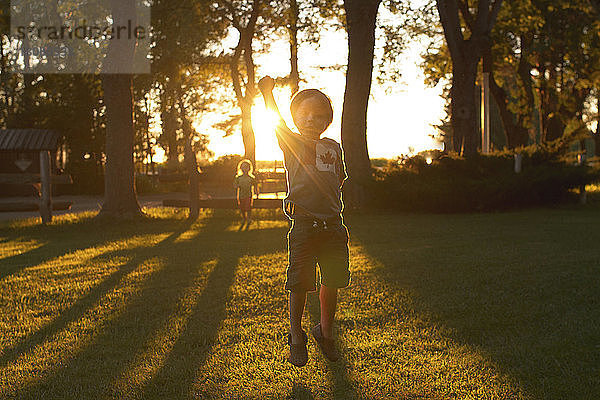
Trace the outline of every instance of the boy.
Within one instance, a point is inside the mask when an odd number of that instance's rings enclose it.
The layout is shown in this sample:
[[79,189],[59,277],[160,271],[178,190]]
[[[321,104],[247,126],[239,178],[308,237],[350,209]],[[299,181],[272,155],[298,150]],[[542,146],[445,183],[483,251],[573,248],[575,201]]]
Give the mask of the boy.
[[253,169],[252,164],[249,160],[245,159],[239,162],[237,169],[238,171],[234,181],[234,187],[236,190],[236,195],[243,221],[240,230],[244,227],[245,224],[247,229],[251,222],[252,206],[254,193],[258,196],[258,190],[255,177],[252,172]]
[[313,328],[311,332],[323,353],[331,362],[340,358],[333,339],[333,325],[337,301],[337,289],[350,285],[348,245],[348,232],[342,220],[341,188],[346,177],[340,144],[331,139],[320,137],[333,120],[333,111],[329,98],[319,90],[311,89],[300,91],[292,99],[290,107],[293,119],[301,135],[292,132],[280,115],[272,93],[274,82],[268,75],[259,81],[258,85],[264,97],[266,106],[279,113],[279,121],[276,132],[279,145],[284,154],[288,192],[284,202],[284,211],[292,222],[288,237],[289,263],[285,288],[289,291],[290,332],[287,337],[290,348],[289,362],[298,367],[307,363],[307,336],[301,326],[307,291],[316,291],[316,264],[319,264],[321,283],[319,298],[321,313],[320,323]]

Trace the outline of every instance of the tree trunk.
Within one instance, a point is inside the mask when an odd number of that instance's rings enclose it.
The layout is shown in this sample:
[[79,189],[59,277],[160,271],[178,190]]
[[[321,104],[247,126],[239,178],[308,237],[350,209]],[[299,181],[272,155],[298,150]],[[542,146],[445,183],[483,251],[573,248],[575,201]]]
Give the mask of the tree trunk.
[[[465,156],[470,156],[476,154],[479,141],[479,120],[477,94],[475,83],[477,74],[477,66],[485,48],[489,47],[489,36],[502,4],[502,0],[480,0],[478,5],[476,14],[473,14],[468,2],[463,0],[437,0],[436,4],[452,61],[452,70],[453,74],[451,92],[451,123],[453,131],[455,149]],[[464,22],[468,29],[463,28]],[[470,36],[465,36],[470,30]]]
[[178,168],[179,162],[179,153],[177,143],[177,133],[178,125],[174,101],[178,97],[174,95],[173,86],[173,79],[171,76],[168,81],[166,79],[160,95],[161,127],[162,134],[160,138],[161,144],[165,150],[165,154],[167,159],[166,164],[167,170],[173,172]]
[[134,140],[133,109],[132,75],[123,74],[108,74],[103,76],[104,99],[106,106],[106,153],[104,202],[99,215],[118,218],[122,217],[129,218],[143,215],[136,197],[134,180],[133,145]]
[[288,28],[290,47],[290,81],[291,97],[299,90],[299,84],[298,55],[298,20],[299,10],[297,0],[291,0],[290,9],[290,15]]
[[3,105],[0,109],[0,124],[5,125],[9,108],[9,99],[6,82],[7,80],[7,63],[6,56],[4,52],[4,34],[0,34],[0,85],[1,91],[3,95]]
[[[130,218],[137,217],[142,215],[135,191],[134,176],[133,147],[134,139],[133,106],[133,84],[132,75],[114,72],[124,72],[133,65],[133,57],[135,49],[135,41],[113,40],[110,45],[103,71],[112,73],[103,74],[104,101],[106,106],[106,149],[105,186],[104,203],[98,216],[118,218]],[[135,16],[135,2],[131,0],[111,0],[111,7],[114,24],[125,26],[130,19]]]
[[[555,90],[551,90],[559,86],[557,72],[554,67],[549,70],[549,79],[547,82],[548,87],[546,99],[547,113],[544,114],[546,131],[545,137],[547,141],[552,141],[559,138],[563,135],[566,124],[562,120],[560,113],[560,104],[558,95]],[[552,63],[555,65],[558,63]]]
[[597,109],[596,122],[597,122],[596,126],[596,130],[594,135],[595,149],[595,155],[600,155],[600,89],[596,89],[596,101]]
[[146,169],[146,175],[150,169],[153,178],[155,174],[155,167],[153,159],[153,154],[152,143],[151,143],[149,130],[150,126],[150,116],[148,96],[147,94],[144,95],[145,113],[145,126],[144,124],[146,139],[146,156],[149,163],[149,168]]
[[193,151],[192,144],[193,134],[193,130],[190,122],[186,116],[182,102],[180,102],[180,109],[184,134],[184,153],[185,163],[188,170],[189,180],[189,200],[190,204],[188,220],[194,221],[198,218],[200,209],[199,202],[200,193],[199,186],[199,175],[196,155]]
[[242,137],[245,151],[244,158],[245,158],[251,161],[254,168],[256,164],[255,155],[255,137],[252,125],[251,104],[246,104],[248,102],[244,101],[240,103],[241,114],[242,116],[241,124],[242,122]]
[[521,45],[521,50],[519,62],[517,70],[517,76],[523,89],[525,98],[526,110],[522,110],[519,116],[519,125],[528,128],[528,135],[534,138],[536,137],[534,126],[534,114],[535,102],[533,84],[531,73],[532,66],[529,59],[532,43],[533,45],[533,35],[531,34],[521,35],[520,41]]
[[475,84],[477,73],[478,58],[471,56],[467,56],[461,59],[453,59],[451,95],[451,123],[453,128],[454,142],[454,150],[465,156],[471,156],[477,153],[479,141],[479,120],[477,95],[478,93]]
[[519,120],[508,108],[508,98],[507,94],[503,88],[499,86],[495,80],[493,68],[493,59],[491,51],[491,46],[488,46],[483,58],[483,73],[489,73],[490,90],[495,101],[498,106],[502,123],[504,130],[508,148],[513,149],[520,146],[526,145],[529,137],[527,128],[520,125],[517,121]]
[[167,155],[167,169],[172,172],[178,169],[179,163],[179,153],[177,143],[177,121],[173,105],[167,105],[162,116],[162,128],[165,141],[167,148],[166,157]]
[[344,204],[350,208],[360,208],[364,206],[366,185],[371,178],[371,167],[368,153],[366,132],[367,126],[367,110],[372,78],[375,36],[375,26],[378,8],[381,0],[344,0],[344,6],[346,13],[346,27],[348,35],[348,63],[342,117],[342,131],[341,136],[345,162],[349,179],[344,188]]
[[[252,43],[255,31],[257,21],[262,5],[261,1],[255,0],[246,26],[243,28],[238,20],[234,18],[233,23],[234,27],[238,30],[240,37],[230,62],[230,69],[233,86],[239,108],[240,108],[242,120],[242,136],[245,149],[245,158],[251,161],[255,168],[255,135],[252,126],[251,109],[257,92],[255,78],[255,65],[253,59],[253,54]],[[243,56],[244,68],[246,76],[245,82],[240,71],[240,60]],[[241,86],[244,85],[245,92]]]
[[[241,113],[241,131],[245,153],[244,157],[252,162],[252,164],[255,168],[255,136],[252,125],[252,116],[251,112],[254,94],[255,92],[249,85],[254,86],[254,73],[252,73],[252,83],[248,82],[246,88],[246,93],[242,95],[242,79],[238,69],[239,55],[234,57],[231,66],[231,75],[237,100]],[[236,55],[241,52],[236,49]],[[250,68],[254,68],[253,64]]]

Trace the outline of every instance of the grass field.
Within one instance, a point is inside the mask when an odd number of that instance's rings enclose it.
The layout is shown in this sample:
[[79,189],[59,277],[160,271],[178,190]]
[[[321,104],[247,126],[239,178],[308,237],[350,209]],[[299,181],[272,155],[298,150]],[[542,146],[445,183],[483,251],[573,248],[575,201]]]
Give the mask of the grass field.
[[[178,214],[165,209],[149,210],[153,217],[143,222],[112,224],[92,219],[91,213],[59,218],[45,228],[30,220],[0,224],[0,397],[26,399],[177,399],[181,398],[418,399],[597,399],[600,394],[600,245],[600,209],[591,206],[492,214],[444,215],[354,215],[347,217],[351,240],[352,287],[341,292],[337,329],[344,358],[334,365],[325,361],[312,340],[309,344],[309,363],[302,370],[285,363],[287,319],[284,285],[287,222],[277,213],[263,213],[250,230],[238,232],[234,212],[207,212],[191,226]],[[319,319],[317,297],[310,296],[304,325],[307,330]]]

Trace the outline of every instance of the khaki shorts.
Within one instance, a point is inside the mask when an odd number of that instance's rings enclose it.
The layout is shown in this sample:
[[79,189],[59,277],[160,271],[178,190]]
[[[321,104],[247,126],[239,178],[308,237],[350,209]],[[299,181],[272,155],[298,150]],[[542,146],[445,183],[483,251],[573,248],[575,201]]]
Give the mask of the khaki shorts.
[[349,286],[350,282],[348,238],[348,230],[339,217],[324,221],[304,217],[293,219],[291,228],[288,234],[288,246],[289,262],[285,287],[288,291],[316,291],[316,266],[319,265],[320,277],[320,283],[324,286],[332,288],[341,288]]

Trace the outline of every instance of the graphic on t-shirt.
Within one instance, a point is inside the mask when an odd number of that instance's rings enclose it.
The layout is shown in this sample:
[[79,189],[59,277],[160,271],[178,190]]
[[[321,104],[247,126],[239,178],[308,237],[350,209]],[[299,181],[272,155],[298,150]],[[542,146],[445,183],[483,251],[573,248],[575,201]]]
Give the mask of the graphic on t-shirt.
[[317,143],[316,148],[316,167],[318,171],[331,172],[335,172],[335,163],[337,158],[336,151],[332,150],[330,146],[326,146],[320,143]]

